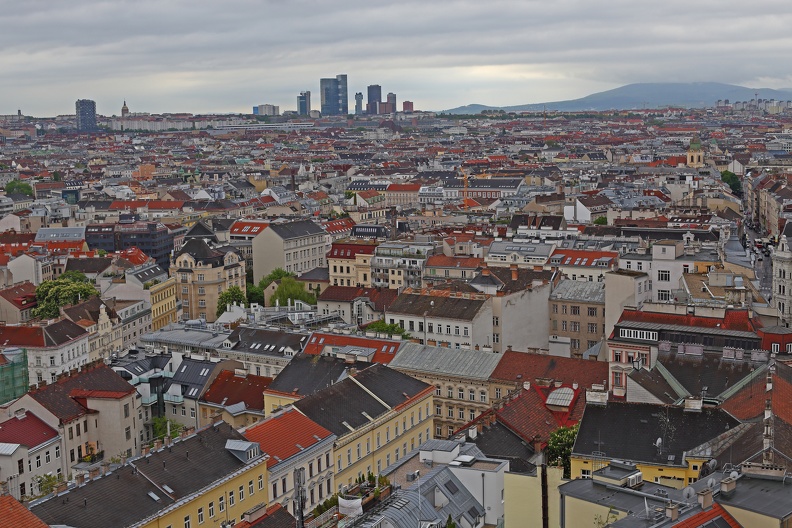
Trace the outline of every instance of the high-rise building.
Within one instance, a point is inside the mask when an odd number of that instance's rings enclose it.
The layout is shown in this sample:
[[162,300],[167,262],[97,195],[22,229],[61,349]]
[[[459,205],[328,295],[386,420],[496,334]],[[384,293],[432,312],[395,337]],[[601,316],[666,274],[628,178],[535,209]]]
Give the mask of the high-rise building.
[[404,101],[403,104],[403,112],[406,113],[412,113],[414,110],[414,105],[412,101]]
[[333,78],[326,78],[320,79],[321,111],[323,115],[344,115],[348,114],[348,99],[347,74],[340,74]]
[[338,107],[340,115],[346,115],[349,113],[348,100],[348,80],[346,74],[340,74],[336,76],[338,84],[338,101],[339,99]]
[[272,116],[276,116],[280,115],[279,106],[275,105],[267,104],[261,104],[253,107],[253,115]]
[[355,115],[359,115],[363,113],[363,96],[362,92],[357,92],[355,95]]
[[95,131],[97,127],[96,114],[96,103],[92,100],[76,100],[76,127],[78,131]]
[[369,85],[367,88],[367,105],[366,109],[368,114],[379,114],[379,107],[382,97],[382,91],[380,85]]
[[395,93],[391,92],[387,94],[387,98],[386,100],[391,109],[390,112],[395,113],[397,110],[397,98]]
[[297,97],[298,114],[308,116],[311,111],[311,91],[304,91],[299,93],[301,94]]

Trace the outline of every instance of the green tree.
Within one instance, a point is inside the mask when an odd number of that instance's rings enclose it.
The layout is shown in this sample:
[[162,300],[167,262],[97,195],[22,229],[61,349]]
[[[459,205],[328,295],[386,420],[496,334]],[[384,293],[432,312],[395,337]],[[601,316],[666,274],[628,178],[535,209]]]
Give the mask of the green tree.
[[742,184],[738,176],[732,172],[727,170],[721,173],[721,177],[722,181],[728,184],[734,194],[740,196],[742,195]]
[[237,286],[231,286],[220,294],[218,298],[216,314],[218,317],[224,313],[227,309],[227,305],[232,304],[242,304],[244,307],[247,303],[247,299],[245,293]]
[[552,432],[549,439],[547,449],[547,458],[550,465],[563,466],[563,474],[564,478],[570,478],[570,459],[573,447],[578,431],[579,425],[577,424],[572,427],[562,427]]
[[13,180],[5,185],[5,190],[6,194],[19,193],[29,196],[33,196],[34,192],[32,186],[28,183],[17,180]]
[[447,520],[445,524],[445,528],[457,528],[457,525],[453,520],[450,514],[449,513]]
[[246,292],[248,305],[251,305],[255,303],[264,306],[265,304],[265,300],[264,293],[263,289],[258,286],[251,283],[247,283]]
[[57,318],[60,314],[59,307],[72,305],[86,299],[99,294],[95,287],[89,283],[62,277],[56,280],[44,282],[36,288],[37,307],[32,310],[33,317],[46,319],[47,318]]
[[89,280],[84,273],[78,271],[72,270],[68,270],[60,275],[59,280],[67,280],[72,282],[85,283],[89,282]]
[[594,225],[607,225],[607,217],[605,216],[601,216],[596,218],[593,222]]
[[373,322],[366,326],[366,330],[390,335],[399,335],[408,340],[411,336],[404,328],[397,324],[389,324],[383,319]]
[[170,424],[170,433],[171,437],[175,437],[181,432],[183,425],[173,420],[169,419],[165,416],[159,416],[152,419],[152,430],[154,439],[161,439],[168,436],[168,424]]
[[270,272],[267,276],[263,277],[259,283],[259,287],[263,290],[267,288],[271,283],[277,280],[280,280],[286,277],[295,277],[294,273],[288,272],[281,268],[277,268]]
[[312,294],[306,291],[304,283],[298,282],[294,277],[288,276],[281,279],[280,284],[270,300],[270,304],[273,306],[278,303],[282,306],[286,306],[289,300],[299,300],[314,305],[316,304],[316,297]]
[[38,496],[46,496],[53,492],[58,483],[63,480],[62,474],[54,475],[46,474],[35,476],[32,480],[34,485],[38,490]]

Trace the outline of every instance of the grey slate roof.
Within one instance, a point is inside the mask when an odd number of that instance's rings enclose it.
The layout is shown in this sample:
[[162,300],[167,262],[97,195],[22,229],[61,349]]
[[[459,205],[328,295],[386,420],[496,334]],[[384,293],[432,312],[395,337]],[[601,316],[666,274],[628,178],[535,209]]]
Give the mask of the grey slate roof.
[[485,380],[489,378],[503,356],[493,352],[448,348],[423,345],[416,343],[405,343],[388,366],[394,369],[399,370],[405,370],[430,374],[443,374],[465,378]]
[[302,220],[298,221],[280,224],[274,223],[269,225],[269,229],[283,239],[288,240],[307,236],[320,235],[325,234],[325,231],[317,224],[309,220]]
[[148,333],[141,336],[141,341],[145,343],[155,343],[179,345],[188,345],[206,348],[216,348],[221,347],[223,342],[229,335],[225,333],[218,333],[207,329],[193,328],[189,328],[183,325],[175,324],[170,324],[155,332]]
[[304,396],[309,395],[339,382],[348,376],[350,367],[361,370],[371,366],[371,363],[358,362],[347,365],[343,359],[327,356],[299,354],[294,356],[287,366],[276,376],[273,382],[269,385],[268,389],[288,393],[293,393]]
[[190,358],[185,358],[178,367],[173,376],[169,381],[166,387],[166,391],[173,385],[181,385],[181,394],[186,398],[196,400],[202,395],[205,388],[208,388],[208,382],[212,373],[215,368],[219,368],[217,363],[206,360],[198,360]]
[[447,297],[428,295],[410,294],[406,293],[399,296],[390,306],[387,310],[387,314],[425,315],[428,317],[465,320],[470,321],[476,316],[487,301],[483,299],[468,299],[461,297]]
[[[61,525],[76,528],[99,528],[128,526],[147,518],[242,468],[246,465],[225,447],[228,440],[245,440],[243,436],[226,423],[220,423],[175,443],[169,448],[164,448],[146,457],[138,458],[102,477],[89,481],[83,486],[71,489],[64,495],[55,496],[32,507],[32,512],[49,525]],[[161,488],[166,485],[173,491],[169,497]],[[159,500],[154,500],[150,493],[154,494]]]
[[550,295],[550,300],[567,301],[577,301],[589,303],[605,303],[605,282],[597,282],[581,281],[565,279],[561,281]]

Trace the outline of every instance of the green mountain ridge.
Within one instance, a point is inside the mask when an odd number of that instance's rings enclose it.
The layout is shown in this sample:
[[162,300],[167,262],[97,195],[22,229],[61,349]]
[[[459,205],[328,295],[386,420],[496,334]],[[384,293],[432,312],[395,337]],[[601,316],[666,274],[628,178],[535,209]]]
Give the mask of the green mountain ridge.
[[699,108],[715,106],[718,100],[727,99],[731,102],[751,100],[757,96],[762,99],[792,100],[792,89],[751,88],[730,84],[710,82],[698,83],[637,83],[627,85],[607,91],[595,93],[579,99],[498,107],[479,104],[471,104],[443,111],[447,114],[477,114],[485,110],[503,110],[507,112],[580,111],[622,110],[656,108],[675,106],[687,108]]

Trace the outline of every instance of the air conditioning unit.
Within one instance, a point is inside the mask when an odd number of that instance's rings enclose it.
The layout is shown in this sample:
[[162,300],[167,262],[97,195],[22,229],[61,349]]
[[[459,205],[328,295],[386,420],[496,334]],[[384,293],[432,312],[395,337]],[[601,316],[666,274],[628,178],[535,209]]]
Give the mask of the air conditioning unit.
[[640,471],[639,473],[629,476],[628,481],[628,487],[632,488],[636,487],[641,484],[642,484],[642,474]]

